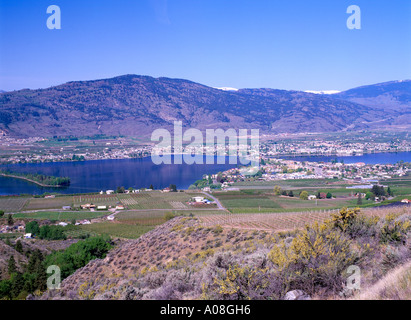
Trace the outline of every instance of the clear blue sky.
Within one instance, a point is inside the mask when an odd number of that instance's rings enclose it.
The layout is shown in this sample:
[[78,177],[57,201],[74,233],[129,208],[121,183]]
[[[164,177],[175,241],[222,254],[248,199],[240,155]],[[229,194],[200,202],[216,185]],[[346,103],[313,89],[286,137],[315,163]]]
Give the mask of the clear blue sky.
[[[24,88],[41,88],[76,80],[88,80],[112,77],[124,74],[137,74],[187,79],[211,86],[226,86],[238,88],[250,88],[263,87],[303,90],[343,90],[362,85],[411,78],[411,0],[280,0],[72,0],[0,0],[0,90],[14,90]],[[360,6],[362,13],[362,30],[350,30],[346,27],[347,7],[353,4]],[[46,10],[49,5],[57,5],[61,7],[62,30],[49,30],[46,26],[47,15]]]

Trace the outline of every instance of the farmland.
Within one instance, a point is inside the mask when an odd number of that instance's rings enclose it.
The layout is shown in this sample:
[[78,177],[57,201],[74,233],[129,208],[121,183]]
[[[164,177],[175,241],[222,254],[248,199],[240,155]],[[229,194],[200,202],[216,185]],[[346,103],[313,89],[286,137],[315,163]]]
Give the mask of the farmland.
[[[249,214],[233,214],[199,215],[202,225],[208,227],[213,227],[219,225],[225,228],[230,228],[252,230],[259,230],[279,232],[282,231],[290,231],[303,228],[307,225],[311,225],[317,222],[320,223],[330,219],[331,215],[338,212],[340,210],[337,209],[333,210],[327,210],[300,212],[284,213],[271,213]],[[383,217],[388,214],[411,214],[411,206],[401,206],[397,207],[380,207],[363,210],[366,215]]]
[[6,212],[20,211],[25,205],[29,198],[23,197],[0,197],[0,210],[2,210]]
[[93,219],[98,218],[102,216],[107,215],[107,212],[91,212],[87,211],[83,212],[74,211],[76,212],[65,211],[59,212],[61,211],[39,211],[37,212],[32,212],[18,213],[14,215],[14,218],[19,219],[26,219],[45,220],[66,221],[86,219]]
[[[357,198],[352,195],[353,190],[349,190],[341,188],[333,189],[324,188],[320,189],[310,190],[310,194],[315,194],[318,192],[322,192],[326,193],[331,192],[335,198],[331,199],[323,199],[310,201],[306,200],[301,200],[298,196],[299,192],[305,189],[294,190],[295,197],[281,196],[275,195],[272,190],[259,189],[228,192],[216,192],[214,194],[231,213],[254,213],[285,212],[326,209],[337,209],[343,207],[350,207],[357,206]],[[363,206],[373,204],[374,202],[363,199]]]
[[75,209],[79,209],[82,204],[93,204],[97,206],[101,206],[114,207],[120,204],[124,205],[127,209],[134,210],[167,209],[181,210],[190,208],[186,203],[194,196],[199,194],[186,192],[170,193],[164,193],[157,191],[145,192],[134,194],[94,194],[59,196],[52,198],[42,198],[38,197],[34,198],[26,197],[0,197],[0,209],[7,213],[11,212],[15,213],[23,211],[48,210],[55,210],[62,209],[63,206],[70,206]]
[[79,227],[80,230],[100,235],[107,235],[112,237],[116,237],[130,239],[137,239],[143,234],[155,228],[152,226],[131,225],[123,223],[101,222],[103,223],[97,223],[88,225],[84,225]]

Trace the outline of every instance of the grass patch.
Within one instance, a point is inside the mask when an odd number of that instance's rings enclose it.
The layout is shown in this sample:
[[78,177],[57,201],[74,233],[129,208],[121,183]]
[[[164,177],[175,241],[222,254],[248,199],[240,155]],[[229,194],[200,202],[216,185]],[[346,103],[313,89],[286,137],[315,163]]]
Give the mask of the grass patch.
[[82,212],[59,212],[39,211],[41,212],[18,213],[12,216],[15,218],[22,219],[26,218],[27,219],[31,219],[44,220],[46,219],[51,220],[66,221],[70,221],[73,219],[79,220],[86,219],[91,219],[98,218],[103,216],[108,215],[108,212],[98,212],[100,211],[92,212],[88,211]]
[[122,223],[104,222],[102,223],[98,223],[87,225],[78,226],[80,230],[95,234],[102,235],[107,235],[113,237],[117,237],[131,239],[137,239],[142,235],[150,231],[155,228],[152,226],[147,226],[131,225]]

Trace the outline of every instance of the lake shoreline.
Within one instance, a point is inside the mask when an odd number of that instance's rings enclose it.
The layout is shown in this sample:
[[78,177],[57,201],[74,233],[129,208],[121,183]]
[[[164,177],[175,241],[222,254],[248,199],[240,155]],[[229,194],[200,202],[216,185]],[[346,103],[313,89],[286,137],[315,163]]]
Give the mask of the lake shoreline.
[[46,185],[31,179],[21,176],[10,175],[2,173],[0,173],[0,176],[17,179],[24,180],[33,183],[42,187],[51,188],[63,188],[66,186],[56,185]]

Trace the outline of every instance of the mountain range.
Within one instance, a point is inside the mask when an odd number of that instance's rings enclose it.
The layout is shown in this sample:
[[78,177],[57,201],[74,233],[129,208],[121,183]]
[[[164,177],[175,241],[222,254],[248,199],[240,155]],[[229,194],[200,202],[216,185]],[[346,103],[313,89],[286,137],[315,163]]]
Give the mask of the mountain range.
[[0,93],[0,129],[9,135],[19,137],[42,136],[81,136],[99,134],[149,137],[155,128],[171,128],[175,120],[183,121],[183,126],[204,130],[209,128],[259,129],[266,134],[315,132],[329,132],[378,129],[403,131],[411,128],[411,80],[396,81],[361,87],[338,93],[324,95],[307,92],[270,89],[254,89],[224,90],[181,79],[159,78],[135,75],[126,75],[113,78],[90,81],[76,81],[45,89],[31,90],[27,89],[9,92]]

